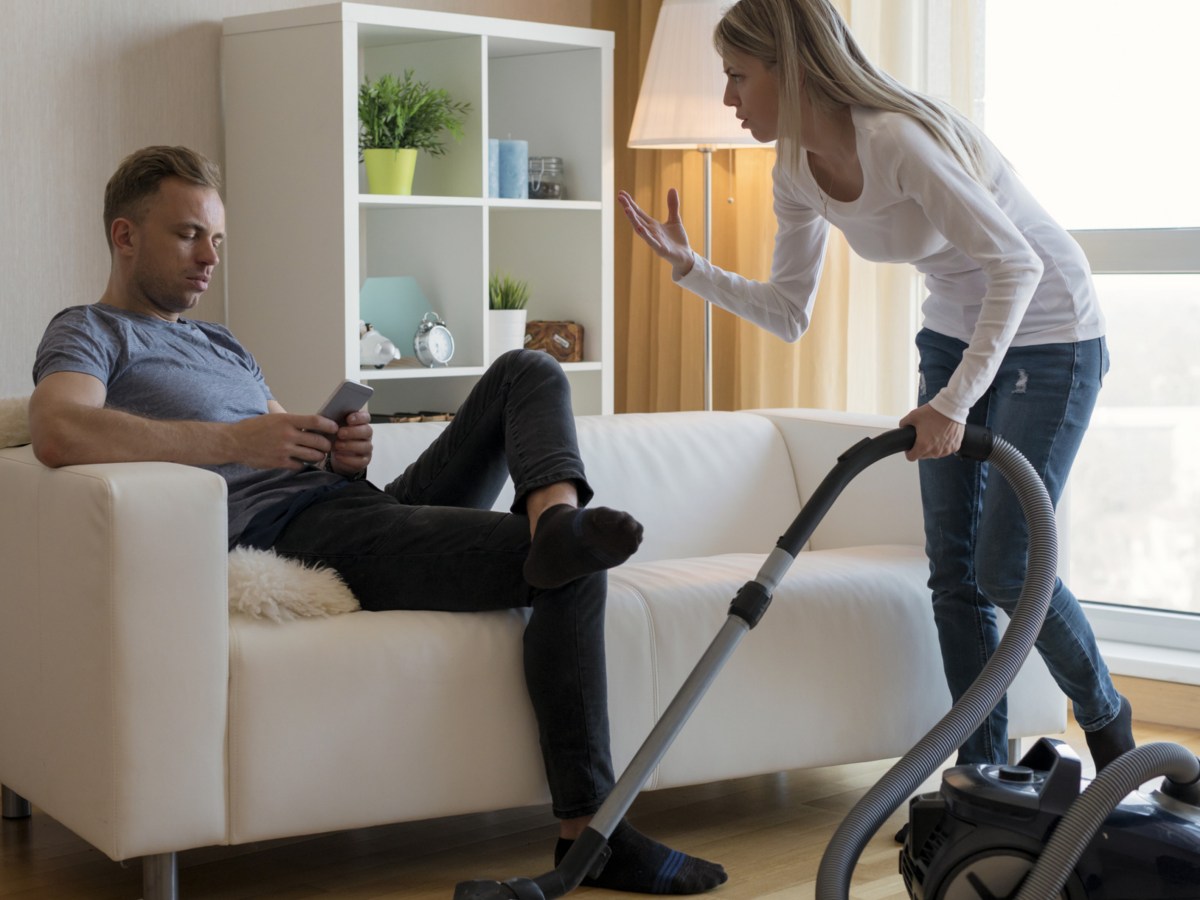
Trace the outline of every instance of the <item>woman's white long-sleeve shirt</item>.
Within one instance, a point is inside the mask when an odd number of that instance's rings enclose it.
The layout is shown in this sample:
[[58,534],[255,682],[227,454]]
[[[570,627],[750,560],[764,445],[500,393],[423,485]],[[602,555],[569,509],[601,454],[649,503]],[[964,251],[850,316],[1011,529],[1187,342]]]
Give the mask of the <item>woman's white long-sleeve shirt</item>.
[[847,203],[825,198],[806,165],[796,173],[777,163],[774,170],[774,208],[778,223],[770,281],[753,281],[718,268],[694,253],[694,268],[678,281],[683,287],[789,341],[797,340],[809,325],[831,223],[840,229],[855,252],[869,261],[912,263],[924,276],[928,295],[922,307],[924,327],[968,343],[962,360],[945,389],[929,402],[937,411],[960,423],[988,388],[1008,347],[1089,340],[1104,335],[1104,320],[1097,301],[1088,263],[1080,247],[1034,199],[991,143],[984,141],[988,188],[973,179],[918,121],[906,115],[855,107],[852,112],[864,185],[860,197]]

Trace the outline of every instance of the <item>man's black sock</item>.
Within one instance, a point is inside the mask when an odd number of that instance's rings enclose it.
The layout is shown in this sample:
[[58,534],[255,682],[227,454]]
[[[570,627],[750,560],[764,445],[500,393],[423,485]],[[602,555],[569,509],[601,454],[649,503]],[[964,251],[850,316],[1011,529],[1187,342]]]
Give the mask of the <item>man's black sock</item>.
[[545,510],[538,519],[530,550],[524,565],[524,577],[531,585],[541,588],[555,588],[582,576],[610,568],[622,563],[635,552],[642,539],[643,526],[627,513],[607,508],[579,509],[564,503]]
[[[616,828],[607,843],[612,854],[597,878],[584,878],[583,885],[625,892],[657,894],[696,894],[708,891],[724,883],[728,877],[722,866],[674,850],[643,835],[623,820]],[[555,851],[555,866],[559,864],[574,843],[560,838]]]
[[1085,738],[1097,772],[1098,773],[1113,761],[1136,746],[1132,732],[1132,712],[1131,705],[1127,698],[1120,696],[1121,705],[1117,716],[1110,722],[1099,730],[1085,733]]

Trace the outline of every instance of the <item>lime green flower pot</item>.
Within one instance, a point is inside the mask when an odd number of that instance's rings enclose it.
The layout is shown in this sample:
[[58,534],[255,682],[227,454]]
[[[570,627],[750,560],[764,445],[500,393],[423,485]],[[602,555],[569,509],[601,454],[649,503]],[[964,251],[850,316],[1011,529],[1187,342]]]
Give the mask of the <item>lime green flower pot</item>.
[[418,152],[416,149],[368,149],[363,151],[369,192],[373,194],[390,194],[411,195],[416,160]]

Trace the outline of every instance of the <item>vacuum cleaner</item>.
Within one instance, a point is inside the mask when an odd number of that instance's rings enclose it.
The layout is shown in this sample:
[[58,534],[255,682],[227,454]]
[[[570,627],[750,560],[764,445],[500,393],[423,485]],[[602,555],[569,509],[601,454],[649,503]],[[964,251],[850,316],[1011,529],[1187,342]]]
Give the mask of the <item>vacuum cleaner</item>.
[[[1001,898],[1091,900],[1200,898],[1200,802],[1196,782],[1186,783],[1196,768],[1196,757],[1176,744],[1147,744],[1113,762],[1081,793],[1080,758],[1062,741],[1043,738],[1015,765],[958,766],[945,772],[941,792],[914,797],[910,803],[910,829],[899,863],[909,895],[920,900]],[[1136,788],[1160,773],[1167,775],[1160,788],[1146,795]]]
[[[1064,744],[1042,740],[1016,766],[961,766],[946,771],[941,792],[911,798],[909,832],[900,860],[909,895],[924,900],[1002,900],[1200,898],[1200,759],[1176,744],[1153,744],[1132,751],[1109,765],[1082,793],[1079,762]],[[1004,477],[1019,499],[1029,530],[1027,577],[1007,630],[979,677],[947,714],[864,795],[835,831],[818,868],[816,900],[847,900],[853,869],[873,834],[983,721],[1001,699],[1033,647],[1050,602],[1056,579],[1057,543],[1053,506],[1036,471],[1011,444],[982,427],[968,426],[958,455],[987,463]],[[727,619],[582,834],[555,869],[537,877],[465,881],[456,886],[453,900],[552,900],[573,891],[587,876],[599,874],[610,855],[606,842],[743,637],[762,619],[782,578],[845,486],[872,463],[913,446],[916,430],[907,426],[864,439],[842,454],[763,563],[755,578],[743,585],[731,603]],[[1132,789],[1158,774],[1167,776],[1162,788],[1149,797],[1126,797]]]

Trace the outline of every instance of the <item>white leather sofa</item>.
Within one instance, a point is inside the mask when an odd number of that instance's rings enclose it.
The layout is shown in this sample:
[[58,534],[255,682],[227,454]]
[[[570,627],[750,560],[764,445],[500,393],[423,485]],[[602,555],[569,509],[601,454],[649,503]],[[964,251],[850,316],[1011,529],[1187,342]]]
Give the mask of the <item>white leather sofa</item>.
[[[227,614],[225,486],[213,473],[171,464],[121,464],[45,469],[21,446],[0,451],[0,778],[10,801],[25,797],[115,860],[152,856],[147,895],[170,896],[175,851],[540,803],[548,800],[520,662],[521,613],[360,612],[281,624]],[[761,625],[748,635],[648,784],[654,789],[784,770],[900,756],[949,708],[927,591],[915,465],[896,455],[876,464],[852,482],[789,571]],[[628,509],[645,524],[645,541],[632,561],[612,572],[606,623],[614,761],[622,769],[724,621],[729,604],[841,453],[863,437],[893,426],[889,420],[828,412],[781,410],[752,413],[672,413],[580,418],[578,432],[598,504]],[[1009,695],[1013,738],[1064,730],[1066,703],[1038,659],[1030,660]],[[372,480],[389,481],[444,425],[377,425]]]

